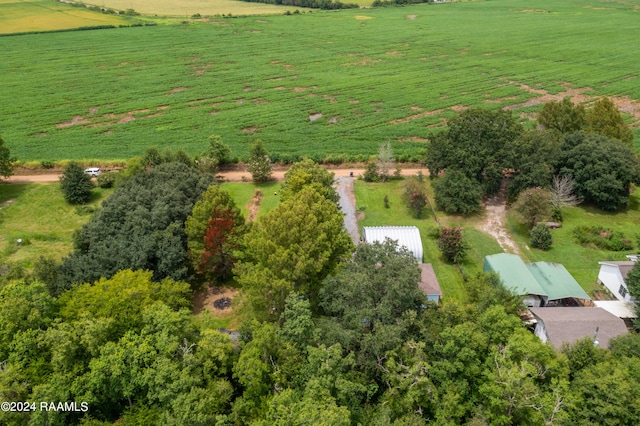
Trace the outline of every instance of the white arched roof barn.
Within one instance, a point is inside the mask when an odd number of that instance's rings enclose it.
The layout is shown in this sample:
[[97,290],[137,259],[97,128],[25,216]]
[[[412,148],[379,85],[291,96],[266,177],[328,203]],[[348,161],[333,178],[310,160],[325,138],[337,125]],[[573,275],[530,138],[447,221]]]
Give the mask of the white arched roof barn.
[[373,227],[362,227],[362,239],[364,243],[384,242],[386,238],[397,241],[399,246],[403,246],[411,252],[420,264],[423,262],[423,248],[419,229],[414,226],[377,226]]

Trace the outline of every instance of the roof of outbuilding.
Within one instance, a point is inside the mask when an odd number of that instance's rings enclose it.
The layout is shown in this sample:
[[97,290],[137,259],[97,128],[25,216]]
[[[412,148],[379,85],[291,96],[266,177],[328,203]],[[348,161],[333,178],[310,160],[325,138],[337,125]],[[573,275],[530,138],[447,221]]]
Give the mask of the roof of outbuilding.
[[527,267],[546,293],[549,300],[554,300],[568,298],[591,299],[580,285],[566,269],[564,266],[558,263],[546,262],[537,262],[527,265]]
[[595,336],[601,348],[608,348],[610,339],[624,334],[628,332],[623,320],[601,308],[593,307],[556,307],[546,308],[530,308],[531,312],[536,316],[538,320],[543,322],[550,342],[558,349],[565,343],[572,343],[582,338]]
[[497,272],[506,288],[513,289],[519,296],[528,294],[546,296],[548,300],[555,300],[568,298],[591,299],[580,285],[566,269],[562,264],[547,262],[538,262],[526,265],[518,255],[505,253],[499,253],[485,257],[484,270]]
[[421,274],[421,280],[419,284],[420,289],[427,295],[437,295],[441,296],[442,292],[434,270],[431,264],[420,264]]
[[419,229],[415,226],[377,226],[373,227],[362,227],[362,240],[369,243],[376,242],[383,242],[388,238],[392,240],[398,241],[399,246],[404,246],[414,255],[420,264],[422,262],[423,250]]
[[514,291],[519,295],[531,294],[545,296],[546,292],[527,267],[518,255],[505,253],[499,253],[485,257],[484,272],[492,271],[498,273],[505,287]]

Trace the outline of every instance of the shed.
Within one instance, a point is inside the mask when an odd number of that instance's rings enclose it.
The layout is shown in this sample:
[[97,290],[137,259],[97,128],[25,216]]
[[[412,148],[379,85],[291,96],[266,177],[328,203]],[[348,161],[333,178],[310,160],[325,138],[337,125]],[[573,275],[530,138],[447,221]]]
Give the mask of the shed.
[[634,301],[628,291],[625,281],[630,270],[635,266],[636,262],[632,261],[600,261],[600,270],[598,276],[598,282],[602,284],[620,301],[629,302]]
[[419,283],[419,287],[426,295],[429,301],[439,302],[442,296],[442,292],[434,270],[431,264],[420,264],[421,274],[421,279]]
[[601,308],[595,307],[554,307],[550,308],[531,308],[530,310],[538,321],[534,332],[544,343],[549,342],[558,350],[566,343],[570,344],[580,339],[587,337],[594,339],[594,344],[603,348],[608,348],[610,339],[628,333],[627,327],[621,319]]
[[527,267],[545,292],[547,298],[547,302],[546,306],[550,307],[565,304],[572,299],[577,299],[590,300],[589,296],[562,264],[549,262],[535,262],[537,263],[528,264]]
[[500,253],[484,257],[484,272],[494,271],[498,273],[505,287],[524,297],[524,304],[529,307],[560,306],[577,306],[581,304],[577,299],[590,300],[590,298],[580,285],[561,264],[549,262],[538,262],[526,265],[516,254]]
[[516,294],[524,296],[524,302],[526,306],[544,306],[547,301],[546,291],[542,287],[521,259],[520,257],[514,254],[502,253],[486,256],[484,260],[484,272],[497,272],[504,286],[508,289],[513,290]]
[[378,226],[374,227],[362,227],[362,240],[366,243],[378,242],[382,243],[388,238],[397,241],[400,247],[404,247],[412,253],[419,263],[422,263],[423,253],[422,243],[419,229],[414,226]]

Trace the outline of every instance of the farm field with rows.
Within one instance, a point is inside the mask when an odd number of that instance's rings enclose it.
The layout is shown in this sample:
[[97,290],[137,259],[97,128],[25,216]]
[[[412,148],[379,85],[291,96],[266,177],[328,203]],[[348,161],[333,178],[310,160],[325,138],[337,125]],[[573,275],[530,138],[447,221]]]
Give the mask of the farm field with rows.
[[0,0],[0,34],[8,34],[26,32],[62,30],[83,27],[113,25],[131,25],[133,21],[114,14],[106,14],[81,8],[76,8],[50,0]]
[[219,134],[240,160],[247,158],[249,146],[261,139],[275,161],[293,161],[305,155],[319,161],[365,160],[376,152],[380,143],[390,139],[398,161],[418,160],[428,143],[429,136],[459,111],[467,107],[510,108],[527,123],[546,101],[569,96],[586,103],[602,95],[613,97],[638,135],[640,89],[634,36],[640,2],[538,1],[534,8],[512,0],[494,1],[305,13],[297,15],[210,19],[189,24],[1,37],[3,89],[0,93],[0,133],[13,154],[23,161],[75,159],[116,160],[142,154],[147,147],[183,149],[190,154],[201,153],[210,134]]
[[92,0],[84,3],[100,6],[104,6],[118,10],[123,10],[132,9],[141,14],[153,16],[157,15],[162,16],[179,16],[183,18],[188,18],[194,15],[210,16],[215,15],[230,15],[234,16],[266,14],[282,14],[288,11],[292,12],[296,10],[304,11],[309,9],[292,6],[279,6],[260,3],[252,3],[236,0],[165,0],[161,1],[153,0]]

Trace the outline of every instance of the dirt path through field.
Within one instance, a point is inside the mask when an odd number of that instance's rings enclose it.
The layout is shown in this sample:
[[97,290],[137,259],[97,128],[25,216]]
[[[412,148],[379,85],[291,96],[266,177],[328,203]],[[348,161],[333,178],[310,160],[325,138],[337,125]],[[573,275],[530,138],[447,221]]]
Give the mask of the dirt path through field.
[[505,225],[506,219],[506,203],[503,192],[502,192],[486,201],[486,218],[478,225],[479,229],[485,232],[494,238],[505,252],[517,254],[520,254],[518,247],[507,230]]

